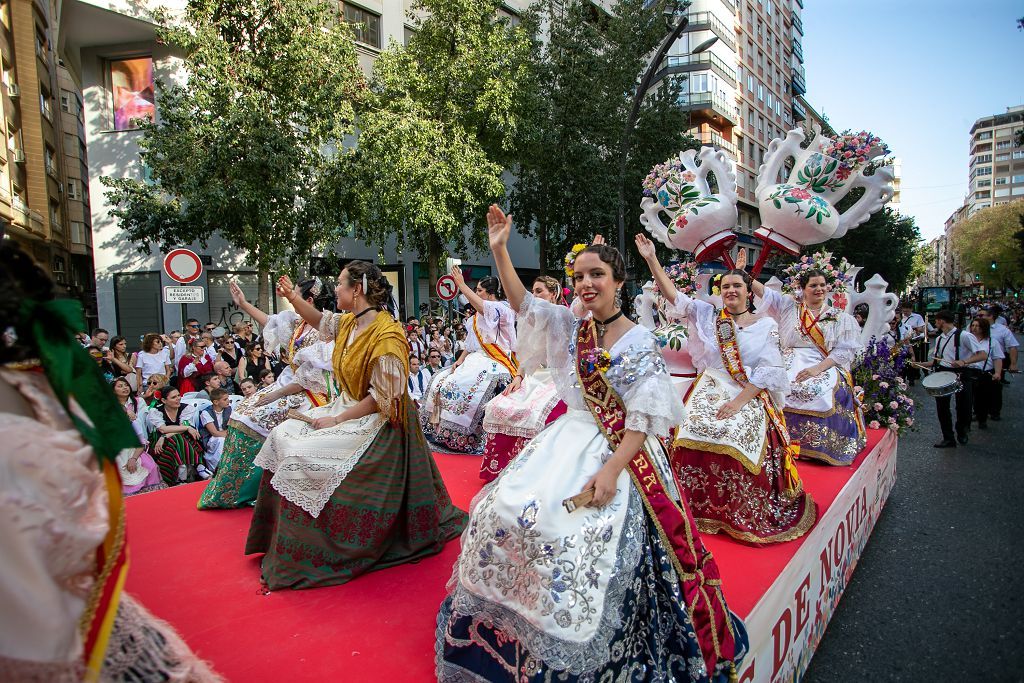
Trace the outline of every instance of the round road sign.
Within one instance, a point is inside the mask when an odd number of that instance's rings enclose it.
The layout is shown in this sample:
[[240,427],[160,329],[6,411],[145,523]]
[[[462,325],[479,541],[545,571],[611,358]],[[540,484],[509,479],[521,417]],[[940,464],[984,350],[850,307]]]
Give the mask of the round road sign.
[[163,265],[165,271],[170,278],[180,283],[189,283],[198,280],[204,270],[199,256],[189,249],[179,248],[171,251],[165,257]]
[[442,300],[447,301],[454,299],[458,292],[458,288],[454,278],[449,274],[445,274],[438,279],[436,286],[436,291],[438,295]]

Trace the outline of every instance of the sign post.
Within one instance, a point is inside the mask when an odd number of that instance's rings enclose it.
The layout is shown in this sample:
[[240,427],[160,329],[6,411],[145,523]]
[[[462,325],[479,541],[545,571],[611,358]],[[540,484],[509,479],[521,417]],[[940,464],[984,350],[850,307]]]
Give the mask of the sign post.
[[[165,257],[163,263],[164,270],[169,277],[183,285],[193,282],[201,277],[203,270],[202,261],[196,253],[188,249],[180,248],[171,250]],[[187,318],[187,303],[205,303],[205,289],[200,286],[187,287],[179,286],[166,286],[164,290],[164,303],[181,303],[181,325],[183,332]]]

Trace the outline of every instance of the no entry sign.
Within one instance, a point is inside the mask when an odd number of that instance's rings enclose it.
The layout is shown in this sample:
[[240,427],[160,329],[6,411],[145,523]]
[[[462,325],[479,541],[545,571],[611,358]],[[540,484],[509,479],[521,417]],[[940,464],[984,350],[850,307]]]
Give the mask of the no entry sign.
[[449,273],[439,278],[436,285],[436,291],[438,295],[442,300],[447,301],[454,299],[458,292],[458,288],[454,278]]
[[163,262],[164,270],[170,278],[184,284],[192,282],[200,278],[203,270],[202,263],[198,255],[189,249],[180,248],[173,250],[166,255]]

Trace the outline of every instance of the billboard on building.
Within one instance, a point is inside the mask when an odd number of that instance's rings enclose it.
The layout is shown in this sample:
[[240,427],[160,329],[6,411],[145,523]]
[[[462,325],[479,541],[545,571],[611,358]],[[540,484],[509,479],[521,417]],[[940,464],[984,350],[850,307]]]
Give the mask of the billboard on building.
[[120,131],[138,128],[140,119],[153,120],[155,113],[155,91],[153,77],[153,60],[149,56],[110,61],[110,77],[113,105],[114,130]]

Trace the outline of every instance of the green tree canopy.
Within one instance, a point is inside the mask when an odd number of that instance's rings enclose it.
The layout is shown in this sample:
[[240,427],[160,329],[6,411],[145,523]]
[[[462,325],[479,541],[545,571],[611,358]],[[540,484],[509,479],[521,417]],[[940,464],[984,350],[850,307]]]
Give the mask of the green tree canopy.
[[[966,273],[980,273],[982,282],[989,288],[1019,287],[1024,281],[1024,265],[1021,261],[1021,244],[1015,236],[1024,224],[1024,199],[1013,202],[982,209],[955,226],[952,237],[952,247],[960,256]],[[991,267],[994,261],[997,268]]]
[[181,83],[157,83],[157,122],[144,124],[140,144],[143,161],[151,170],[152,184],[128,179],[103,178],[117,218],[131,240],[147,253],[154,243],[162,250],[196,242],[204,246],[214,233],[247,256],[259,273],[259,304],[266,309],[269,299],[268,273],[285,258],[304,259],[313,248],[337,240],[337,225],[308,210],[332,154],[332,145],[351,132],[358,103],[365,93],[364,77],[358,63],[349,26],[336,20],[337,4],[303,0],[190,0],[179,20],[164,19],[159,38],[182,52],[186,76]]
[[[534,83],[538,86],[529,92],[528,121],[523,130],[524,150],[515,169],[516,181],[510,199],[518,230],[538,238],[542,269],[556,267],[572,243],[588,241],[594,233],[604,233],[613,244],[617,230],[620,156],[624,130],[639,78],[646,69],[651,55],[668,32],[664,10],[678,7],[675,1],[616,0],[607,12],[587,0],[547,0],[537,5],[538,25],[547,27],[547,41],[534,43]],[[668,77],[644,99],[632,136],[625,174],[627,236],[642,229],[639,222],[641,182],[651,167],[681,150],[700,147],[688,133],[689,114],[679,106],[680,79]],[[627,239],[628,248],[633,250],[632,239]]]
[[[903,215],[887,207],[873,214],[864,224],[852,230],[842,238],[825,242],[820,248],[832,252],[836,259],[846,257],[853,265],[862,266],[862,281],[878,273],[889,283],[888,291],[902,292],[912,280],[915,264],[915,257],[922,237],[913,217]],[[838,209],[843,212],[855,201],[860,193],[851,193],[839,203]]]
[[360,117],[357,147],[337,162],[334,191],[324,195],[346,203],[357,235],[381,247],[395,239],[398,249],[411,249],[427,259],[431,280],[436,279],[438,262],[445,249],[461,255],[467,250],[466,229],[475,248],[485,247],[484,219],[486,206],[504,196],[503,171],[514,159],[522,118],[523,91],[530,87],[529,59],[532,29],[529,24],[519,25],[499,15],[501,0],[418,0],[412,14],[420,17],[406,47],[393,43],[377,57],[372,80],[372,102]]

